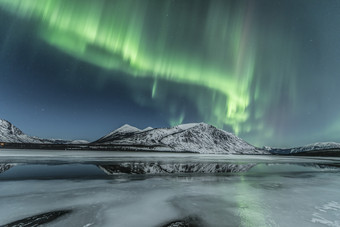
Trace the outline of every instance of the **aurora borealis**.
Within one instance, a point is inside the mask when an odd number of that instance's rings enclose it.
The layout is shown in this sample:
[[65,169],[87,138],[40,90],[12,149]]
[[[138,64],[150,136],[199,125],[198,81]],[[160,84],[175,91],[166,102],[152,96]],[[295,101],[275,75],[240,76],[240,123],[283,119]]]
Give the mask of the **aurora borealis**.
[[[1,26],[1,52],[2,66],[1,75],[3,79],[0,103],[5,109],[1,108],[0,116],[16,122],[25,111],[38,116],[50,114],[65,116],[58,121],[51,121],[51,116],[43,117],[50,127],[58,127],[53,124],[65,125],[70,123],[70,116],[88,122],[99,120],[98,129],[101,125],[107,130],[113,130],[115,126],[130,123],[140,127],[148,126],[159,127],[194,121],[203,121],[228,130],[257,145],[283,145],[298,144],[324,140],[340,140],[331,135],[340,131],[338,117],[340,106],[335,103],[338,64],[329,62],[340,54],[339,47],[331,48],[329,40],[336,42],[339,32],[335,25],[339,14],[340,4],[334,1],[276,1],[262,0],[257,1],[143,0],[96,0],[0,0]],[[16,103],[4,104],[14,98],[9,94],[17,89],[35,93],[26,97],[27,101],[43,107],[30,112],[18,103],[16,107],[16,114],[11,114]],[[24,82],[20,85],[10,82],[15,77],[34,82],[35,91]],[[88,132],[87,137],[91,139],[99,135]],[[45,61],[54,66],[48,69],[44,68]],[[44,109],[55,109],[54,113],[47,113]],[[14,53],[16,59],[5,57]],[[36,130],[35,135],[47,132]],[[79,101],[85,103],[78,108]],[[80,97],[88,97],[86,102]],[[29,46],[22,47],[22,42]],[[49,75],[41,75],[47,71]],[[65,135],[52,135],[61,137]]]

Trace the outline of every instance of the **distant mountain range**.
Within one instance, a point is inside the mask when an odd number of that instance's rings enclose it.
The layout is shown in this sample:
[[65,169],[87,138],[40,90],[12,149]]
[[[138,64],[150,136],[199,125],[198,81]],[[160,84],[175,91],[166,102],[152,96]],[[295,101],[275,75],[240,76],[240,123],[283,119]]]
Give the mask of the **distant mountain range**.
[[272,148],[266,149],[269,151],[273,154],[284,155],[296,155],[317,156],[340,156],[340,143],[330,142],[316,142],[318,143],[309,144],[304,146],[291,148]]
[[211,125],[204,123],[198,123],[184,124],[169,128],[155,128],[148,127],[142,130],[126,124],[108,134],[93,142],[78,140],[70,141],[54,139],[44,139],[27,135],[8,121],[4,120],[0,120],[0,143],[5,143],[1,146],[12,148],[38,148],[61,149],[106,150],[133,151],[152,151],[175,152],[186,152],[224,154],[267,154],[290,155],[315,155],[340,156],[340,144],[331,142],[323,143],[317,143],[305,146],[293,148],[272,148],[268,147],[258,148],[246,142],[233,134],[217,128]]

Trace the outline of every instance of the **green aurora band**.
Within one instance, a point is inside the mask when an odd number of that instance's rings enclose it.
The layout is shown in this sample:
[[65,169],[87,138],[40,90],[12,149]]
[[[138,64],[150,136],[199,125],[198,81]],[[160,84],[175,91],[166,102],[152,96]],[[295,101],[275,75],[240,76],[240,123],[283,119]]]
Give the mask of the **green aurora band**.
[[[274,91],[279,91],[284,88],[278,87],[277,80],[291,89],[287,96],[294,94],[292,77],[294,73],[289,72],[290,77],[284,77],[285,67],[276,60],[271,60],[272,55],[259,52],[258,47],[261,43],[260,38],[269,34],[262,34],[266,30],[255,23],[251,2],[243,1],[167,1],[152,0],[148,1],[123,0],[119,1],[82,0],[0,0],[0,7],[5,10],[23,19],[31,21],[34,26],[39,37],[49,44],[78,59],[108,70],[120,71],[135,77],[155,79],[152,89],[152,98],[156,99],[159,92],[158,86],[161,81],[166,81],[193,86],[203,87],[212,93],[210,104],[205,104],[206,100],[195,98],[195,94],[191,94],[190,98],[195,102],[198,110],[208,123],[232,129],[237,134],[263,130],[265,126],[264,116],[274,98],[269,96]],[[289,59],[294,42],[285,34],[285,42],[281,44],[280,33],[271,33],[271,40],[265,44],[279,55]],[[257,66],[266,61],[275,77],[275,82],[263,76]],[[184,113],[180,113],[176,118],[181,120],[172,121],[178,123],[184,120]],[[272,132],[271,128],[265,127],[269,137]],[[211,106],[210,112],[206,110],[205,105]]]

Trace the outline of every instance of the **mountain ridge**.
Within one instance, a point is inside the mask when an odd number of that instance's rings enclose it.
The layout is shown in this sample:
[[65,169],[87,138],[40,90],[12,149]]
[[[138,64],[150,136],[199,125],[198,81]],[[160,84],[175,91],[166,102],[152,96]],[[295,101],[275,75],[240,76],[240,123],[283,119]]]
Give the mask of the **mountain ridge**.
[[[47,139],[41,138],[34,136],[30,136],[26,134],[21,130],[8,121],[3,119],[0,119],[0,142],[5,143],[19,143],[38,144],[64,144],[73,143],[74,141],[65,140],[57,139]],[[74,140],[80,142],[78,143],[83,143],[86,141],[82,140]]]
[[273,148],[267,147],[266,150],[273,154],[282,155],[295,155],[316,156],[322,155],[329,156],[340,156],[340,143],[332,142],[315,142],[317,143],[308,144],[303,146],[288,148]]
[[111,145],[128,147],[126,146],[142,146],[144,150],[147,146],[151,150],[157,149],[161,151],[188,152],[207,153],[250,154],[268,154],[264,151],[251,145],[233,134],[217,128],[211,125],[204,123],[190,123],[188,124],[183,124],[168,128],[160,128],[145,130],[137,130],[125,132],[118,131],[116,130],[91,143],[95,145]]
[[205,123],[188,123],[166,128],[156,128],[148,127],[143,129],[139,129],[131,125],[125,124],[104,136],[92,142],[81,140],[73,140],[73,141],[53,139],[44,139],[37,137],[28,135],[8,121],[0,118],[0,147],[4,147],[5,142],[8,148],[54,149],[110,150],[131,151],[149,151],[172,152],[186,152],[224,154],[261,154],[294,155],[335,156],[340,156],[340,143],[330,142],[320,142],[298,147],[286,148],[276,148],[268,147],[258,148],[248,143],[235,135]]
[[41,139],[37,137],[26,135],[25,133],[8,121],[3,119],[0,119],[0,142],[13,143],[53,143],[53,141],[51,140],[45,139]]

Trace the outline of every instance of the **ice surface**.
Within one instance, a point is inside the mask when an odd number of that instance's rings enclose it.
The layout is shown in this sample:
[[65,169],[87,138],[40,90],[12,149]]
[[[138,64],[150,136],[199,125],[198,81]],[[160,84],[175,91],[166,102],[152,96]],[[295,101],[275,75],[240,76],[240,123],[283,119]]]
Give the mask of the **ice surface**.
[[[7,205],[0,208],[0,224],[5,224],[22,218],[40,213],[56,210],[73,210],[72,213],[50,224],[49,226],[83,226],[87,225],[102,226],[161,226],[174,220],[179,220],[191,216],[199,216],[206,226],[250,226],[339,226],[339,209],[334,204],[340,204],[338,189],[340,187],[339,174],[322,174],[318,177],[316,173],[308,178],[300,177],[293,177],[287,173],[283,175],[272,175],[223,177],[213,176],[150,178],[142,178],[137,180],[120,178],[108,180],[84,180],[80,181],[68,180],[37,180],[1,182],[0,193],[0,202]],[[327,205],[333,209],[327,209],[323,207]],[[321,206],[324,211],[319,211]]]
[[[0,204],[7,204],[0,207],[0,225],[43,213],[59,210],[72,210],[72,212],[50,223],[45,226],[137,226],[143,227],[162,226],[177,220],[187,220],[192,217],[200,221],[203,226],[339,226],[340,214],[340,170],[336,168],[319,167],[320,162],[324,165],[339,164],[339,159],[296,158],[269,156],[237,156],[173,154],[123,153],[111,153],[99,152],[97,161],[94,152],[87,153],[90,158],[84,156],[84,152],[79,153],[73,152],[66,156],[62,153],[54,153],[45,151],[45,156],[39,160],[36,152],[34,158],[38,160],[38,165],[32,164],[26,165],[22,163],[0,174]],[[100,162],[150,160],[166,162],[168,159],[172,162],[192,159],[204,163],[209,162],[225,162],[241,164],[257,163],[254,167],[245,172],[215,175],[211,174],[172,175],[160,176],[138,175],[102,176],[96,171],[102,171],[90,162]],[[6,156],[10,151],[2,151],[0,158],[15,161],[21,160],[19,152],[13,151],[12,156]],[[49,165],[41,164],[49,160],[60,164],[62,157],[67,164],[70,158],[83,164]],[[70,176],[76,171],[81,171],[75,175],[88,176],[76,178]],[[22,175],[26,173],[23,180],[14,175]],[[51,178],[41,178],[43,173]],[[30,159],[27,154],[26,159]]]
[[[323,224],[327,226],[338,227],[340,226],[340,203],[339,203],[335,201],[331,201],[321,206],[316,206],[315,209],[319,211],[314,213],[313,214],[312,222],[314,223],[318,223]],[[328,220],[333,218],[332,217],[332,216],[337,217],[336,220]]]

